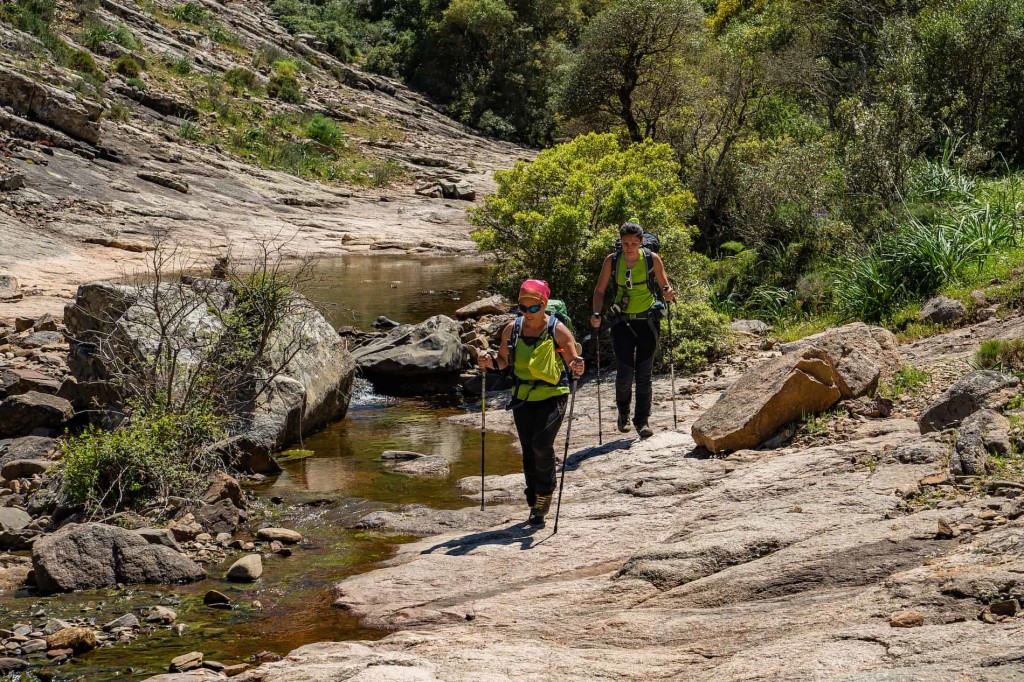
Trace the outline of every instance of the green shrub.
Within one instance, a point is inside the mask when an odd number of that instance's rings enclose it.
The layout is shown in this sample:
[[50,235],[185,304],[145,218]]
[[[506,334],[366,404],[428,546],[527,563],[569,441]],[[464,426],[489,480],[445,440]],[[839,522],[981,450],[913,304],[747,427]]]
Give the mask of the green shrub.
[[275,63],[288,60],[289,55],[276,46],[268,43],[261,46],[254,54],[252,58],[252,64],[253,68],[260,69],[266,67],[272,67]]
[[364,59],[363,66],[367,71],[389,77],[396,78],[400,76],[400,48],[396,45],[389,43],[388,44],[376,45],[367,51]]
[[207,29],[207,33],[212,41],[221,45],[239,45],[238,37],[233,33],[214,21]]
[[891,313],[900,304],[932,294],[948,284],[961,280],[975,269],[980,270],[990,257],[1015,245],[1020,227],[1016,218],[994,211],[987,205],[955,205],[939,215],[933,223],[927,224],[912,218],[894,233],[882,239],[864,255],[840,261],[835,280],[835,300],[840,313],[867,321],[879,321]]
[[[718,359],[725,356],[730,348],[730,336],[727,317],[717,312],[706,302],[690,292],[680,292],[678,303],[672,304],[672,320],[671,327],[673,344],[671,358],[677,366],[685,371],[699,371]],[[663,332],[662,343],[668,344],[668,336]]]
[[142,47],[138,40],[131,31],[125,24],[119,24],[116,29],[113,35],[114,42],[127,49],[136,50]]
[[178,135],[183,139],[194,141],[200,140],[202,136],[202,130],[200,126],[193,121],[186,120],[178,127]]
[[253,71],[243,67],[234,67],[225,72],[223,79],[232,89],[235,93],[250,92],[257,93],[260,89],[259,79]]
[[86,23],[85,29],[78,39],[81,44],[94,52],[99,50],[103,44],[114,40],[115,32],[114,28],[102,21],[91,21]]
[[93,57],[90,53],[83,50],[71,50],[61,62],[65,66],[71,69],[100,80],[104,80],[104,75],[97,65]]
[[128,85],[139,90],[146,90],[146,83],[140,77],[136,77],[126,79],[127,86]]
[[122,102],[113,102],[108,108],[105,113],[105,115],[108,119],[121,121],[124,122],[130,121],[132,116],[132,108],[128,105]]
[[170,66],[173,73],[180,76],[189,76],[193,71],[193,62],[189,56],[184,56],[172,60]]
[[209,11],[201,4],[194,2],[187,2],[173,5],[170,11],[171,15],[179,21],[195,25],[202,25],[209,19]]
[[319,114],[315,114],[306,125],[304,133],[306,137],[328,147],[334,148],[341,142],[343,135],[342,131],[334,121],[330,118]]
[[992,339],[982,342],[974,356],[974,364],[981,369],[993,369],[1015,373],[1024,372],[1024,339]]
[[670,147],[648,141],[623,148],[615,134],[590,134],[541,152],[533,163],[518,162],[512,169],[495,173],[498,189],[478,207],[470,210],[470,219],[476,228],[472,236],[481,250],[495,254],[494,281],[499,291],[514,297],[523,278],[538,277],[549,281],[554,296],[567,302],[579,324],[585,324],[595,281],[605,256],[612,251],[620,223],[634,219],[661,238],[663,257],[670,277],[679,288],[691,285],[695,260],[690,252],[691,230],[685,224],[694,203],[693,195],[679,184],[678,169]]
[[353,3],[332,1],[328,2],[301,0],[274,0],[270,5],[272,10],[282,25],[293,34],[312,34],[325,44],[328,53],[345,62],[352,61],[357,52],[357,42],[355,36],[360,30],[353,8]]
[[0,4],[0,17],[6,22],[21,30],[43,39],[51,35],[50,28],[53,18],[56,4],[55,0],[21,0],[19,1]]
[[116,510],[143,506],[154,500],[164,500],[170,495],[192,497],[200,493],[209,473],[220,465],[219,457],[210,453],[206,446],[224,436],[224,421],[213,416],[207,406],[197,405],[181,414],[158,407],[143,408],[137,405],[129,407],[122,424],[110,432],[91,427],[79,435],[61,439],[62,458],[60,471],[61,491],[71,500],[93,509]]
[[115,72],[124,76],[130,79],[138,78],[142,72],[142,65],[136,57],[127,54],[117,57],[112,63],[112,67]]
[[297,77],[298,67],[293,61],[284,60],[273,63],[273,72],[267,86],[267,94],[276,99],[291,103],[301,103],[304,99]]

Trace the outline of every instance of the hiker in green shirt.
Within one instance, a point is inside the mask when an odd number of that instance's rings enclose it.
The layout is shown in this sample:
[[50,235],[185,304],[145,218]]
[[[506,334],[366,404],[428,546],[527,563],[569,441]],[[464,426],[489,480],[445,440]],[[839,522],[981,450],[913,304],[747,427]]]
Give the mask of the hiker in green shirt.
[[620,249],[605,258],[593,296],[592,326],[599,329],[602,322],[602,309],[608,287],[613,287],[610,325],[617,365],[615,388],[618,428],[622,433],[629,430],[629,415],[634,379],[636,384],[636,402],[632,421],[640,437],[647,438],[654,434],[648,423],[652,402],[652,371],[660,333],[660,322],[665,310],[665,302],[673,302],[675,293],[669,284],[661,257],[649,248],[643,247],[644,230],[638,223],[628,222],[620,227]]
[[495,354],[480,353],[478,363],[481,369],[504,369],[511,364],[514,383],[511,407],[522,450],[527,502],[531,509],[528,524],[543,527],[545,517],[550,507],[556,483],[556,460],[554,442],[565,414],[571,379],[583,375],[584,365],[571,330],[553,314],[547,314],[546,309],[550,296],[550,288],[545,281],[532,279],[524,282],[519,293],[518,306],[522,316],[504,328],[499,351]]

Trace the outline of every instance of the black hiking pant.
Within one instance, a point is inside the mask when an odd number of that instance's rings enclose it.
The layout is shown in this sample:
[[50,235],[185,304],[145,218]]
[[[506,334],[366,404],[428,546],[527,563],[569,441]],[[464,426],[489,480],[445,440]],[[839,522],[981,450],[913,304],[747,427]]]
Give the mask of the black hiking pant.
[[653,395],[652,382],[653,366],[659,338],[659,331],[651,319],[623,320],[612,326],[611,331],[614,351],[617,362],[615,389],[616,406],[620,414],[629,414],[634,379],[636,384],[636,401],[633,423],[638,428],[647,423],[650,416]]
[[568,395],[561,395],[538,401],[526,401],[513,410],[514,421],[521,443],[524,475],[526,482],[526,494],[528,505],[532,507],[537,496],[552,495],[556,484],[556,464],[554,443],[565,413]]

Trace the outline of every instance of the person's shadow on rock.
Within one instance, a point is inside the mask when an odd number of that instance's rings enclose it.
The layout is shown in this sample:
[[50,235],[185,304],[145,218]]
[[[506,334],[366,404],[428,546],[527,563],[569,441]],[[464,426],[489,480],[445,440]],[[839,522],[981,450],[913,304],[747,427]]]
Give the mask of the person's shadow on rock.
[[430,554],[436,551],[448,550],[443,553],[450,555],[464,555],[476,548],[485,545],[509,545],[520,544],[520,550],[530,549],[533,544],[535,533],[542,528],[530,526],[525,522],[521,522],[503,529],[472,534],[457,538],[441,543],[422,551],[421,554]]
[[574,471],[584,462],[594,457],[607,454],[619,450],[628,450],[635,441],[635,439],[629,438],[621,438],[617,440],[605,442],[603,445],[590,447],[579,450],[569,455],[566,465],[566,471]]

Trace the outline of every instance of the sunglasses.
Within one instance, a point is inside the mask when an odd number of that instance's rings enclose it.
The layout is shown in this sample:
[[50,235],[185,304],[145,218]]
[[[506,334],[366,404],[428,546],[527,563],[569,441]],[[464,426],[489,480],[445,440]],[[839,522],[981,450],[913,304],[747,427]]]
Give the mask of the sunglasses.
[[536,313],[542,309],[543,305],[542,303],[527,306],[519,302],[518,308],[521,312]]
[[625,284],[625,288],[630,290],[633,288],[632,273],[632,269],[626,268]]

